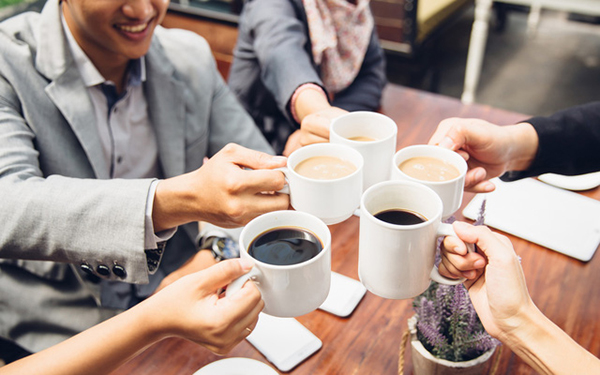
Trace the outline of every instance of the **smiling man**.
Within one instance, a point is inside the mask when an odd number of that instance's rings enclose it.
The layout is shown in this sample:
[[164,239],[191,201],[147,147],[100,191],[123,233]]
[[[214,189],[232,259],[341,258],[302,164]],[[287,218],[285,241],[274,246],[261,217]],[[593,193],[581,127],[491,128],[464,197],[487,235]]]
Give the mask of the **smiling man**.
[[[224,227],[239,227],[263,212],[288,208],[289,196],[262,192],[279,190],[285,185],[282,173],[271,169],[285,165],[285,158],[270,156],[271,148],[223,82],[206,41],[192,32],[159,27],[169,5],[167,0],[48,0],[41,13],[24,13],[0,24],[0,246],[0,357],[8,361],[55,344],[139,302],[176,278],[215,263],[210,251],[197,251],[198,220]],[[207,319],[217,319],[216,324],[227,324],[208,312]]]

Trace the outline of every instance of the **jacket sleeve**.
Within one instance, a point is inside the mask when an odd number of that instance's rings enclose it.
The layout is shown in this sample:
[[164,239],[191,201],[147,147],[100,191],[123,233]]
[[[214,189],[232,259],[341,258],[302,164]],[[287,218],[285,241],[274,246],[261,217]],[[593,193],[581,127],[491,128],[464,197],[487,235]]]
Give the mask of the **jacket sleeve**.
[[[152,179],[128,180],[99,180],[90,175],[86,177],[69,177],[58,174],[45,175],[40,166],[40,153],[36,147],[39,142],[37,136],[21,113],[21,108],[27,108],[6,80],[0,78],[0,258],[9,259],[23,265],[25,260],[41,260],[79,264],[85,262],[93,263],[100,259],[106,259],[119,264],[127,270],[125,281],[136,283],[147,282],[148,272],[144,248],[144,217],[147,195]],[[30,271],[40,275],[53,274],[57,268],[50,262],[29,262]],[[85,161],[83,153],[63,156]],[[61,163],[65,160],[56,158],[45,163]],[[48,117],[49,124],[57,119]],[[63,144],[62,150],[69,149]]]
[[308,42],[307,37],[308,33],[305,24],[299,17],[300,10],[293,5],[289,0],[253,0],[245,3],[240,25],[241,32],[252,34],[254,38],[253,45],[255,54],[260,66],[262,82],[271,93],[277,102],[278,107],[282,113],[288,113],[287,105],[297,87],[305,83],[315,83],[322,86],[322,82],[312,62],[312,58],[305,48]]
[[587,104],[573,107],[560,111],[549,117],[534,117],[526,121],[534,126],[539,138],[539,147],[535,159],[528,170],[519,172],[510,172],[501,177],[504,181],[509,181],[551,172],[566,175],[574,175],[600,171],[600,102],[593,102]]
[[373,29],[372,37],[360,70],[357,76],[353,82],[349,87],[335,95],[332,105],[339,107],[348,111],[374,111],[379,110],[382,93],[387,81],[385,68],[385,55],[380,45],[377,33]]

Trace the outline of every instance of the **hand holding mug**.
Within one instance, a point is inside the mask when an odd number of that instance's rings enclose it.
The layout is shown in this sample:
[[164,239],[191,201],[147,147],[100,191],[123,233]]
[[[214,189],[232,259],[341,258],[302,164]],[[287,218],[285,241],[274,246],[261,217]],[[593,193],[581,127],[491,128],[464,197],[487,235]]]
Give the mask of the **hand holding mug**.
[[425,185],[409,181],[386,181],[372,186],[362,195],[359,240],[359,276],[361,281],[370,292],[382,297],[392,299],[406,299],[415,297],[427,289],[431,280],[441,283],[451,285],[462,283],[465,279],[448,279],[439,274],[438,269],[434,266],[437,238],[442,236],[455,235],[451,225],[441,223],[442,201],[436,193]]
[[253,280],[261,293],[265,305],[263,313],[279,317],[294,317],[306,314],[318,308],[325,300],[329,292],[331,273],[331,235],[328,227],[319,219],[312,215],[297,211],[275,211],[258,217],[245,226],[240,236],[240,255],[242,259],[250,259],[254,264],[253,270],[228,285],[226,296],[234,295],[249,279]]

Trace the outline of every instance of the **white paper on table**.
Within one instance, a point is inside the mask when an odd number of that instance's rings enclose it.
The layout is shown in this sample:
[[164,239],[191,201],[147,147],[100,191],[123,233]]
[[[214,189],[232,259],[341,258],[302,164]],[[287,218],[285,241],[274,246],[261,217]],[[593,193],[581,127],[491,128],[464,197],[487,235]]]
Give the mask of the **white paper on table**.
[[476,195],[463,211],[464,216],[473,220],[477,218],[483,199],[487,199],[485,211],[485,224],[500,230],[585,262],[590,260],[600,244],[600,201],[576,193],[551,186],[531,178],[524,179],[512,182],[504,182],[496,178],[492,180],[496,186],[496,191],[489,193]]

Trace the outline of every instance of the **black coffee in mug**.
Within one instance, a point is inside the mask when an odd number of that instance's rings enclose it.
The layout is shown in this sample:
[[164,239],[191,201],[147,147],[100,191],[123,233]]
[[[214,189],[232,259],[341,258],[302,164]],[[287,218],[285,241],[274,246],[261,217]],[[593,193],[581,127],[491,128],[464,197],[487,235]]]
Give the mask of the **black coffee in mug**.
[[291,265],[301,263],[315,257],[323,248],[321,241],[315,235],[309,231],[304,229],[289,227],[282,227],[269,230],[256,237],[250,244],[248,248],[249,255],[262,262],[275,265]]
[[380,212],[374,215],[378,219],[391,224],[400,225],[412,225],[422,223],[428,220],[421,215],[415,212],[409,210],[399,209],[388,209]]

